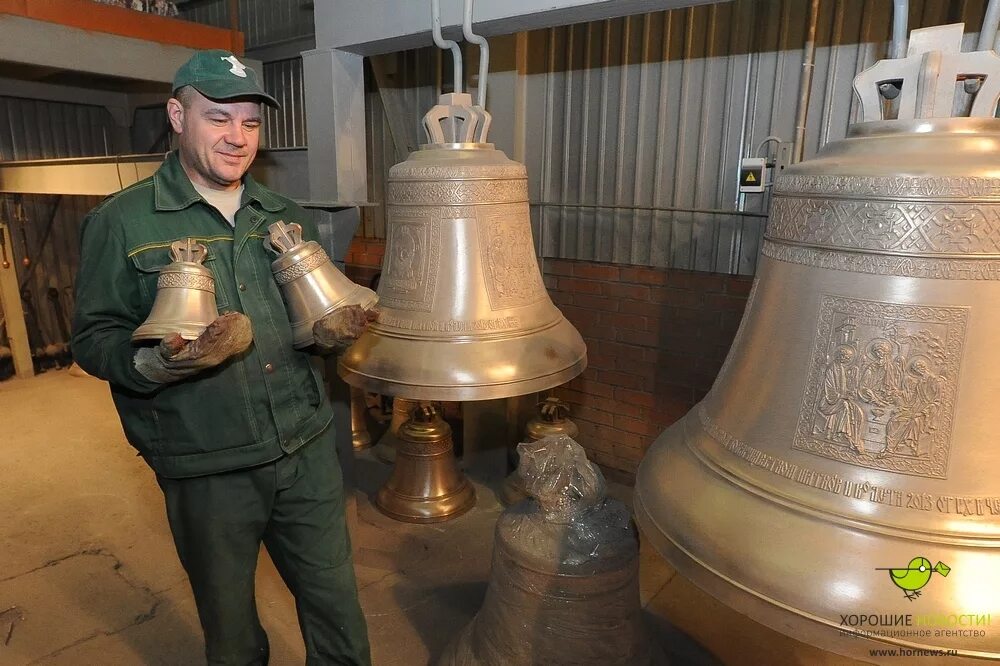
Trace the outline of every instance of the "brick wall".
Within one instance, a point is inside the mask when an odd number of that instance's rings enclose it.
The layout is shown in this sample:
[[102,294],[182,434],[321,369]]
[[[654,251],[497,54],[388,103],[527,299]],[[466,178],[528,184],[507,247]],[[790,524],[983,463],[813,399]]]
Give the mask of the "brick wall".
[[[618,481],[632,482],[638,463],[653,440],[669,425],[681,417],[709,391],[735,336],[752,282],[751,277],[562,260],[545,259],[542,273],[551,298],[580,332],[588,347],[589,368],[580,376],[554,392],[572,406],[571,418],[580,426],[580,443],[588,449],[588,455]],[[347,257],[347,276],[366,285],[381,265],[385,241],[355,238]]]
[[381,266],[385,248],[385,241],[378,239],[365,239],[356,237],[349,248],[345,260],[345,274],[354,281],[365,286],[370,286],[372,278],[377,274]]
[[577,261],[545,259],[542,272],[552,300],[580,332],[588,346],[588,370],[555,393],[572,405],[572,417],[581,429],[581,441],[591,458],[627,481],[632,480],[639,462],[652,441],[668,426],[685,414],[711,387],[729,349],[741,319],[753,278],[700,272],[624,266]]

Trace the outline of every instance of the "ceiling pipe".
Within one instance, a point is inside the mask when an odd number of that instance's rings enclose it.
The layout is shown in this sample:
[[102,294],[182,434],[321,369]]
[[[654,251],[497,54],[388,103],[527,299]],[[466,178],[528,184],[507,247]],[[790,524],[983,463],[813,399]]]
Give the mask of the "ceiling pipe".
[[815,46],[819,7],[819,0],[812,0],[810,4],[806,41],[804,47],[802,67],[802,74],[797,114],[797,119],[793,147],[792,162],[797,163],[803,160],[804,153],[806,124],[811,93],[813,74],[815,67]]
[[998,33],[998,26],[1000,26],[1000,0],[990,0],[986,9],[979,38],[977,51],[983,51],[992,49],[996,50],[1000,43],[997,39]]
[[908,16],[909,0],[894,0],[893,5],[893,13],[892,36],[889,53],[889,59],[899,59],[906,57],[907,42]]
[[486,92],[489,63],[489,46],[486,39],[479,35],[474,34],[472,30],[472,17],[474,0],[464,0],[463,34],[466,41],[478,45],[480,50],[479,75],[477,98],[477,105],[485,109]]
[[461,93],[463,89],[462,66],[462,54],[459,46],[455,41],[442,39],[441,23],[440,0],[431,0],[432,16],[432,34],[435,45],[442,49],[450,49],[453,57],[453,89],[455,93]]

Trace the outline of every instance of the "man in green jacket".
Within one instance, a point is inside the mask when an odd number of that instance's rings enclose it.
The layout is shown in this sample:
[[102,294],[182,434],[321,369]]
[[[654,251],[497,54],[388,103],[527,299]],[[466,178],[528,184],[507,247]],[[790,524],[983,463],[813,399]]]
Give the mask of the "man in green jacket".
[[[154,175],[107,199],[88,215],[83,225],[72,346],[75,359],[86,371],[107,381],[127,438],[152,468],[165,497],[168,520],[180,560],[188,573],[205,636],[209,664],[265,664],[269,647],[255,608],[254,577],[260,544],[264,544],[295,599],[309,664],[370,664],[366,626],[359,604],[344,510],[342,480],[334,444],[331,406],[308,352],[293,349],[292,328],[263,243],[269,225],[279,220],[301,224],[305,239],[317,239],[317,228],[307,213],[294,202],[263,187],[247,174],[258,148],[262,104],[278,105],[261,87],[254,72],[225,50],[200,52],[178,70],[166,112],[180,144]],[[197,340],[187,341],[172,333],[156,346],[134,346],[130,336],[151,312],[159,269],[168,263],[171,242],[191,238],[209,248],[205,264],[213,273],[220,315]],[[334,353],[347,347],[364,329],[371,314],[349,305],[315,323],[313,352]]]

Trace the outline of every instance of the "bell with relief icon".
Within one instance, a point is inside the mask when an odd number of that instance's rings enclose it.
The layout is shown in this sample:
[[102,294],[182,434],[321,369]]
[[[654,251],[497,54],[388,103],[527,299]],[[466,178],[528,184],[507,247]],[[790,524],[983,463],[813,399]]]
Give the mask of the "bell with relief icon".
[[219,316],[215,294],[215,282],[212,272],[202,264],[207,256],[207,247],[189,238],[173,242],[170,247],[171,263],[161,268],[157,281],[157,292],[151,311],[144,323],[137,328],[131,337],[132,341],[159,340],[172,333],[178,333],[186,340],[194,340]]
[[264,241],[265,248],[279,255],[272,263],[272,272],[284,299],[293,330],[293,347],[298,348],[307,347],[313,343],[313,324],[326,315],[341,307],[355,304],[369,310],[379,299],[373,291],[353,282],[337,269],[321,246],[315,241],[302,241],[302,227],[295,223],[288,224],[280,221],[269,226],[269,238]]
[[417,399],[455,401],[495,399],[541,391],[569,381],[586,368],[586,348],[580,335],[549,299],[535,256],[529,217],[526,169],[484,141],[490,115],[474,105],[468,93],[447,94],[423,119],[430,142],[391,169],[387,189],[387,244],[378,291],[381,315],[339,360],[338,371],[348,383],[378,393]]
[[637,470],[635,514],[645,536],[681,573],[737,611],[803,641],[866,661],[878,651],[930,650],[959,656],[1000,659],[1000,632],[989,624],[1000,615],[1000,389],[998,378],[1000,307],[1000,59],[994,51],[962,52],[962,24],[913,31],[906,58],[880,61],[854,79],[863,120],[851,126],[845,139],[829,143],[813,158],[786,169],[776,182],[760,263],[743,320],[728,356],[708,396],[655,441]]

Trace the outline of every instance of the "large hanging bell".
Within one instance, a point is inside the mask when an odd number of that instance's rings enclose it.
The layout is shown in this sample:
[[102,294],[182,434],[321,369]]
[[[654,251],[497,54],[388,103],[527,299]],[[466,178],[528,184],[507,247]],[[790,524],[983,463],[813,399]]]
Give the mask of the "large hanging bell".
[[341,307],[355,304],[367,309],[374,306],[378,299],[374,291],[353,282],[337,269],[321,246],[315,241],[302,241],[302,227],[295,223],[288,224],[281,221],[269,225],[269,237],[263,242],[266,248],[278,254],[271,267],[275,279],[285,301],[293,333],[293,348],[305,348],[313,343],[313,324],[322,317]]
[[[474,126],[487,113],[468,114],[472,98],[466,94],[450,94],[424,118],[430,136],[439,141],[425,146],[391,169],[389,177],[387,246],[378,291],[381,313],[377,322],[339,359],[339,372],[349,383],[377,393],[429,400],[465,401],[501,398],[543,390],[563,383],[581,373],[586,365],[586,348],[578,332],[549,299],[536,260],[530,228],[525,168],[488,144]],[[461,132],[466,142],[444,143],[438,124],[444,119],[465,124]]]
[[207,247],[189,238],[173,242],[170,247],[171,263],[161,268],[157,281],[157,291],[151,311],[144,322],[132,334],[131,341],[159,340],[172,333],[179,333],[184,340],[194,340],[219,316],[215,294],[215,282],[212,272],[202,264],[207,256]]
[[[997,333],[1000,329],[1000,161],[1000,60],[994,52],[961,53],[962,25],[913,32],[907,59],[880,62],[855,80],[865,121],[851,126],[847,138],[827,145],[817,157],[789,168],[777,181],[757,276],[740,329],[712,390],[687,416],[660,435],[639,467],[635,497],[637,518],[647,537],[679,571],[741,613],[804,641],[865,660],[878,641],[899,648],[951,651],[966,656],[1000,658],[1000,575],[1000,371]],[[882,119],[888,102],[878,94],[886,81],[897,82],[899,118]],[[950,117],[956,107],[972,117]]]

